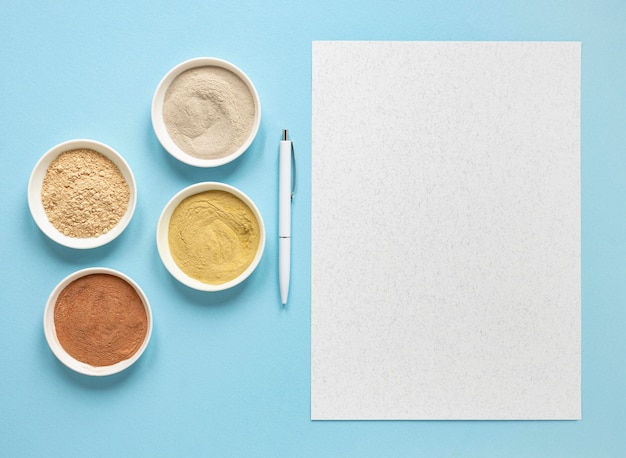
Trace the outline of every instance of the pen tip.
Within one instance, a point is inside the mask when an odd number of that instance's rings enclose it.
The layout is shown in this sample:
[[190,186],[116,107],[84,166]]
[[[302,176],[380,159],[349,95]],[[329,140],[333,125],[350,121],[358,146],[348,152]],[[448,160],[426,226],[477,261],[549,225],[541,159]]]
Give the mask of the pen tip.
[[288,141],[288,131],[287,129],[283,129],[282,136],[282,140],[284,141]]

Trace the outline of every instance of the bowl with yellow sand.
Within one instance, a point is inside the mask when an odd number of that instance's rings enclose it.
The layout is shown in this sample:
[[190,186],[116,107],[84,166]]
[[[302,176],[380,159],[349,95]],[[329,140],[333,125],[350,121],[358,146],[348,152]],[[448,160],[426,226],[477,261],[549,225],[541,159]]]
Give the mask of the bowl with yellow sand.
[[262,216],[253,201],[242,191],[232,186],[218,182],[203,182],[186,187],[175,195],[166,205],[158,221],[156,238],[159,255],[165,267],[173,277],[188,287],[203,291],[219,291],[234,287],[249,277],[257,267],[263,255],[266,235]]

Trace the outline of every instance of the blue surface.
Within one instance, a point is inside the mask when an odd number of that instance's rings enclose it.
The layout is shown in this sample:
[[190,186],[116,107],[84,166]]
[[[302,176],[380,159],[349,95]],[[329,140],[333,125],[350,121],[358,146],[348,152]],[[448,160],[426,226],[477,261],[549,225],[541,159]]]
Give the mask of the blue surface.
[[[332,0],[310,2],[264,1],[77,1],[31,2],[3,0],[0,10],[0,140],[3,207],[0,234],[3,262],[0,266],[0,456],[626,456],[626,215],[624,199],[626,192],[626,1],[581,1],[413,1],[342,3]],[[329,39],[380,40],[582,40],[582,174],[583,420],[567,422],[310,422],[310,248],[311,41]],[[261,128],[253,146],[238,161],[214,170],[196,169],[174,161],[161,147],[151,129],[150,102],[157,83],[170,68],[189,57],[218,56],[244,69],[255,83],[263,105]],[[257,203],[269,231],[265,255],[257,271],[245,283],[229,292],[213,294],[195,292],[177,283],[162,266],[156,250],[155,227],[162,208],[174,193],[193,182],[219,180],[239,187]],[[139,191],[137,211],[125,233],[107,247],[81,252],[56,246],[37,229],[28,211],[26,195],[28,176],[39,157],[54,144],[73,138],[91,138],[109,144],[122,153],[134,171]],[[65,275],[89,265],[116,268],[136,279],[150,298],[155,322],[151,344],[136,366],[108,378],[89,378],[72,372],[57,361],[45,342],[42,326],[43,309],[49,292]],[[280,308],[277,280],[277,172],[278,143],[282,128],[289,128],[298,154],[298,192],[293,208],[293,279],[289,307]]]

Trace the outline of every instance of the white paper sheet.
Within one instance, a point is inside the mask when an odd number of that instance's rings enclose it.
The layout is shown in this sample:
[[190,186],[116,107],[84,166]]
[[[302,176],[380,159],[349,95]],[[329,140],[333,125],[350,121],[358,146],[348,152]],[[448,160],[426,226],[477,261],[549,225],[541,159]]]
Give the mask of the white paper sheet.
[[313,79],[312,146],[312,294],[311,419],[581,419],[580,224],[580,42],[314,42],[312,50]]

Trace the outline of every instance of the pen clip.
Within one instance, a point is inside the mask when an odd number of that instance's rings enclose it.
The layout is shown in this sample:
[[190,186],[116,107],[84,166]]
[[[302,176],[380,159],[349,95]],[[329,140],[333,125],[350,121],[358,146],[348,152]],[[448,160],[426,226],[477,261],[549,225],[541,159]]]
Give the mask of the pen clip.
[[296,189],[296,161],[295,150],[293,141],[291,141],[291,145],[292,165],[292,181],[291,200],[294,197]]

